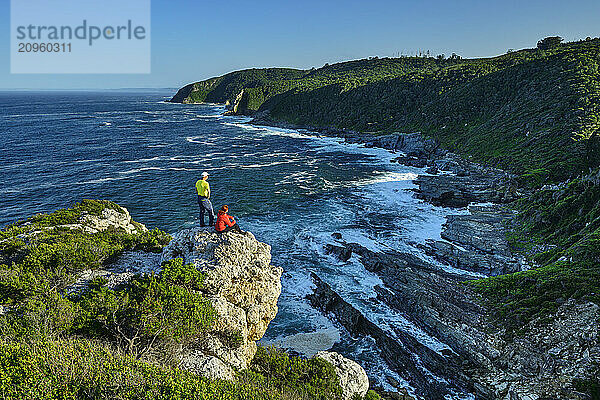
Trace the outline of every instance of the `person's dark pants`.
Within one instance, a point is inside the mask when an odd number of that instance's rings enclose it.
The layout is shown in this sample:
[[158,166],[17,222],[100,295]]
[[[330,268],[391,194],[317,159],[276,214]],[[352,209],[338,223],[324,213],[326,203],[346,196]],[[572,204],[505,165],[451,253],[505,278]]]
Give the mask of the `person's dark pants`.
[[200,226],[205,226],[204,217],[206,212],[208,213],[209,221],[209,226],[214,225],[214,217],[215,217],[212,205],[208,198],[202,196],[198,196],[198,202],[200,209]]
[[233,224],[235,225],[230,226],[226,226],[224,230],[222,231],[218,231],[218,233],[225,233],[231,231],[239,233],[244,233],[241,229],[237,223]]

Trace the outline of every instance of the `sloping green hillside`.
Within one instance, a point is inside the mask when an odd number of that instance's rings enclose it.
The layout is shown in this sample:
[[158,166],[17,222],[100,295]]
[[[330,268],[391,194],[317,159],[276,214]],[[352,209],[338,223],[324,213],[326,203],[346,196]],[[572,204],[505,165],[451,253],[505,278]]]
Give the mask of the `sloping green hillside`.
[[233,102],[238,94],[245,88],[251,88],[261,86],[272,81],[282,81],[299,78],[304,74],[304,71],[292,69],[278,68],[271,68],[267,69],[251,69],[229,73],[223,76],[187,85],[180,89],[177,93],[171,100],[172,102],[195,103],[201,102],[218,103]]
[[271,69],[241,71],[189,85],[179,91],[172,101],[181,102],[218,102],[230,104],[233,111],[240,114],[250,114],[256,111],[268,112],[272,119],[306,126],[346,128],[368,133],[420,131],[436,138],[448,149],[472,156],[475,160],[511,170],[519,174],[534,174],[542,182],[564,180],[599,164],[600,154],[597,131],[600,124],[600,82],[598,66],[600,61],[600,39],[565,44],[550,50],[528,49],[486,59],[387,58],[351,61],[332,65],[309,71]]
[[545,316],[554,311],[568,299],[573,298],[600,304],[600,169],[564,184],[542,188],[527,198],[518,201],[516,205],[520,211],[518,227],[510,234],[512,246],[542,267],[536,269],[472,282],[501,320],[511,329],[518,330],[535,317]]

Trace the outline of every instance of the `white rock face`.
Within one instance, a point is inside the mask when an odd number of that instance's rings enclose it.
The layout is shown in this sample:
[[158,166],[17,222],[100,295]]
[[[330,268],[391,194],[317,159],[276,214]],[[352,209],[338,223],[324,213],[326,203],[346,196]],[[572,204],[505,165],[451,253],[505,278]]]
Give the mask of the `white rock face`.
[[345,400],[350,400],[357,394],[362,397],[365,396],[369,388],[369,382],[368,377],[364,369],[356,362],[346,358],[337,353],[333,352],[322,351],[316,354],[314,358],[320,358],[331,363],[334,367],[337,375],[340,381],[340,384],[343,390],[342,398]]
[[212,303],[218,315],[213,328],[192,346],[195,351],[182,354],[182,365],[195,372],[209,375],[218,369],[224,377],[228,373],[214,360],[208,362],[207,358],[214,357],[223,362],[225,366],[242,369],[247,368],[256,351],[256,341],[262,338],[270,322],[277,314],[277,301],[281,291],[281,279],[282,269],[271,265],[270,246],[256,240],[251,233],[240,234],[232,232],[218,235],[212,227],[183,230],[175,235],[171,243],[163,249],[161,262],[176,258],[182,258],[185,263],[192,263],[206,275],[204,284],[206,294]]
[[233,380],[235,375],[234,371],[227,365],[217,357],[209,356],[204,355],[201,351],[197,351],[193,350],[185,353],[185,355],[182,359],[181,368],[193,371],[196,373],[208,378],[212,379]]
[[149,230],[142,224],[133,221],[127,209],[123,207],[120,207],[121,211],[108,208],[104,208],[101,215],[99,216],[83,213],[79,219],[78,224],[70,224],[57,226],[57,227],[82,230],[85,233],[92,234],[104,231],[109,228],[122,229],[128,234],[145,232]]
[[147,231],[147,228],[141,224],[134,224],[127,209],[121,207],[122,212],[117,211],[109,208],[104,209],[101,216],[87,215],[83,215],[80,222],[84,227],[84,231],[87,233],[93,233],[103,231],[110,227],[120,228],[131,234],[140,231]]

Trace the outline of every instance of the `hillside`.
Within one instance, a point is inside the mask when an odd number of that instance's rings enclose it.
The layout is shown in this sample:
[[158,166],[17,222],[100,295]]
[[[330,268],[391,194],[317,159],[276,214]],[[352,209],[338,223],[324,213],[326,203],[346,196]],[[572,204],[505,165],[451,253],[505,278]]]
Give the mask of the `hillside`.
[[266,113],[271,119],[311,127],[334,127],[376,134],[395,131],[406,132],[418,131],[435,138],[447,149],[470,156],[476,161],[507,169],[539,183],[565,180],[600,164],[600,146],[597,132],[600,121],[600,77],[598,70],[600,59],[600,38],[565,44],[550,50],[528,49],[486,59],[450,59],[406,57],[359,60],[330,65],[307,71],[288,69],[253,69],[240,71],[188,85],[180,90],[171,101],[188,103],[203,102],[225,103],[236,114]]

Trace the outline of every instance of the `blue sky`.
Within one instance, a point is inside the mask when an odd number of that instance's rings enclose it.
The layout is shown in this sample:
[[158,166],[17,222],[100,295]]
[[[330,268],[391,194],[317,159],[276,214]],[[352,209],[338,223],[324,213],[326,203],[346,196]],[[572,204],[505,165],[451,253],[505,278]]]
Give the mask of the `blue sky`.
[[534,47],[539,38],[557,34],[568,40],[600,36],[600,0],[568,1],[510,1],[374,0],[352,1],[320,0],[286,1],[282,0],[248,1],[214,1],[152,0],[152,57],[150,74],[111,74],[79,75],[10,74],[10,0],[0,0],[0,55],[0,88],[59,89],[155,87],[175,87],[242,68],[281,66],[304,68],[376,55],[381,57],[429,49],[433,54],[455,52],[465,57],[486,57],[504,53],[510,48]]

